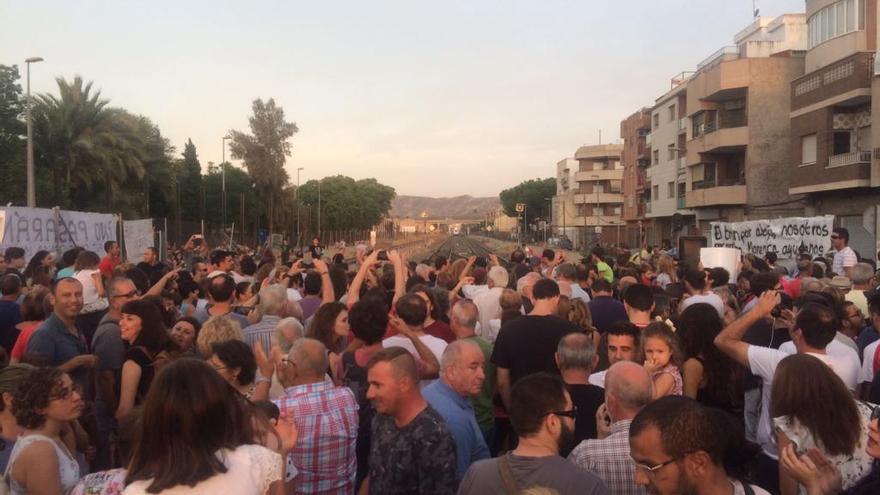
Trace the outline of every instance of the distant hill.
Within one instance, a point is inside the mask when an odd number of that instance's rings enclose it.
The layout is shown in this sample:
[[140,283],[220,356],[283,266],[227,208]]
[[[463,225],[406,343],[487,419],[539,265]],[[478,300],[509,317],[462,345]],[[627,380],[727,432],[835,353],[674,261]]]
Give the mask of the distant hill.
[[422,211],[427,212],[430,218],[473,219],[479,219],[484,218],[487,212],[496,209],[500,206],[500,199],[496,197],[487,197],[477,198],[466,195],[448,198],[437,198],[399,195],[393,200],[390,215],[396,218],[419,218]]

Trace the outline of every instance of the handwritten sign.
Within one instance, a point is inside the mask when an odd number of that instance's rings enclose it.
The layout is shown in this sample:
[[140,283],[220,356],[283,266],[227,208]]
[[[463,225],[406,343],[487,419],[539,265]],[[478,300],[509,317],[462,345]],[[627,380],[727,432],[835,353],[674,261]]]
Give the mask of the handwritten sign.
[[106,241],[117,241],[116,217],[111,214],[92,213],[60,210],[18,207],[3,207],[2,211],[5,217],[0,244],[0,250],[15,246],[23,248],[28,259],[42,249],[58,255],[71,248],[79,246],[102,255],[104,254],[103,246]]
[[123,222],[123,231],[126,260],[136,263],[142,261],[144,252],[147,247],[156,247],[154,236],[153,223],[152,219],[131,220],[127,220]]
[[712,222],[709,243],[713,247],[724,247],[737,248],[746,253],[762,256],[770,252],[776,253],[780,259],[795,258],[801,251],[814,256],[823,256],[831,250],[830,236],[833,228],[834,215],[815,217],[797,217],[729,223],[725,222]]

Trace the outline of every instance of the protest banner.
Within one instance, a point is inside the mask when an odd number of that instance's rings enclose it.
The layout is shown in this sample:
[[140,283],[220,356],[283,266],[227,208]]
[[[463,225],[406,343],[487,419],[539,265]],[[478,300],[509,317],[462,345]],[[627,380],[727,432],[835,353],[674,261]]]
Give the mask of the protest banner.
[[149,219],[131,220],[127,220],[123,222],[123,233],[126,259],[135,263],[143,261],[143,254],[146,248],[156,246],[154,235],[153,220]]
[[775,252],[780,259],[793,258],[802,252],[815,256],[823,256],[831,250],[830,234],[833,228],[834,215],[813,217],[795,217],[730,223],[726,222],[712,222],[709,243],[710,247],[724,247],[737,248],[746,253],[762,256],[770,252]]
[[15,246],[23,248],[28,259],[42,249],[59,255],[67,250],[78,246],[102,255],[105,241],[117,241],[115,215],[107,214],[36,208],[16,207],[2,207],[5,221],[0,242],[0,251]]
[[704,268],[725,268],[730,275],[730,280],[735,281],[739,273],[739,265],[741,258],[741,252],[738,248],[716,247],[705,247],[700,249],[700,262]]

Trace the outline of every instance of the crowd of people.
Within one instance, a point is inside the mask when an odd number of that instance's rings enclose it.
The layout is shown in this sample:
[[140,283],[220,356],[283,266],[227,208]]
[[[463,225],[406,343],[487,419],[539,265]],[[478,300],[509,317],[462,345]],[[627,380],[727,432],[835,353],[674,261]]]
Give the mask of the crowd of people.
[[791,260],[745,255],[736,272],[689,262],[659,248],[594,247],[586,256],[548,249],[535,256],[523,245],[502,261],[496,256],[410,262],[404,252],[358,249],[355,261],[326,256],[317,238],[307,257],[288,252],[280,260],[269,250],[252,255],[210,248],[194,235],[167,264],[156,249],[147,247],[140,262],[124,261],[116,242],[107,242],[103,255],[78,248],[57,255],[41,251],[26,259],[23,248],[8,247],[0,260],[0,461],[4,488],[15,494],[474,494],[880,494],[880,293],[873,263],[861,261],[848,245],[848,231],[835,228],[828,258],[803,253]]

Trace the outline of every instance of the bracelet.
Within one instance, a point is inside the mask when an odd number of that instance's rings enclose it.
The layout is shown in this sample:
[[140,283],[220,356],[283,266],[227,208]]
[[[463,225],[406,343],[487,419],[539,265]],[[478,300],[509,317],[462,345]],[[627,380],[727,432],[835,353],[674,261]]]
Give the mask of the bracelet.
[[256,378],[254,383],[256,384],[261,383],[270,383],[271,385],[271,379],[264,376],[260,376]]

